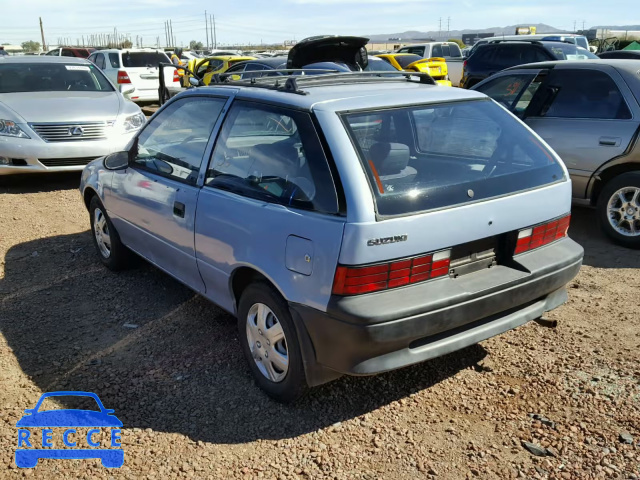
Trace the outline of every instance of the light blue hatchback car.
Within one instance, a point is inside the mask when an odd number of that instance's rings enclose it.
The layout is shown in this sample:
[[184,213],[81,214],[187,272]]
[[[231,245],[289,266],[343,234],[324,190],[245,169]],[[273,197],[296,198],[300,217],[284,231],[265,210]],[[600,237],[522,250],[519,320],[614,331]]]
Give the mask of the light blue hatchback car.
[[237,317],[241,343],[257,385],[280,401],[294,400],[309,386],[321,384],[343,375],[368,375],[395,369],[449,353],[534,320],[566,301],[565,284],[578,274],[584,250],[567,237],[572,189],[565,165],[538,135],[482,93],[436,86],[429,77],[386,77],[380,74],[339,74],[292,78],[273,77],[193,89],[175,97],[155,114],[126,151],[89,163],[80,181],[99,257],[106,266],[115,270],[128,266],[131,250]]

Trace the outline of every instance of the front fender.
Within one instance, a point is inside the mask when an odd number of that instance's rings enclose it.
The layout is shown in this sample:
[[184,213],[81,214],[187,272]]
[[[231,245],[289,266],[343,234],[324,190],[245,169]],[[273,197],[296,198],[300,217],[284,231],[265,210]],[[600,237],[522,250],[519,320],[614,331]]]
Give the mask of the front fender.
[[104,166],[104,156],[89,163],[83,170],[80,183],[80,192],[87,210],[89,209],[89,203],[92,196],[96,194],[108,210],[105,199],[105,185],[110,187],[113,172],[108,170]]

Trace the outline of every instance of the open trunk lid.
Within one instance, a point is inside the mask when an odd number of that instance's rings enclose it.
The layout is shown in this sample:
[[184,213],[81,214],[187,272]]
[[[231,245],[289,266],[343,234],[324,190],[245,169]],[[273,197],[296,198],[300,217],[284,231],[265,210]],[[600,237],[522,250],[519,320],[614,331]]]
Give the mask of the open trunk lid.
[[338,62],[361,67],[363,69],[367,66],[368,62],[367,53],[365,47],[369,40],[368,38],[351,36],[316,36],[303,39],[290,49],[287,61],[287,68],[294,69],[298,69],[302,68],[306,65],[322,62]]

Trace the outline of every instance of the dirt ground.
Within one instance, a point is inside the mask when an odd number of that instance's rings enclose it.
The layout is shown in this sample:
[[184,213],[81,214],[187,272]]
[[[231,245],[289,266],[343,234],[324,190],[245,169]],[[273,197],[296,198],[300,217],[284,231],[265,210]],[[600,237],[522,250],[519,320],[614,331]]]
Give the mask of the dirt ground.
[[[340,379],[316,389],[294,406],[282,406],[265,397],[254,385],[237,342],[234,319],[147,263],[117,275],[100,266],[91,242],[88,217],[77,190],[79,174],[18,179],[0,185],[0,477],[75,478],[275,478],[390,479],[640,478],[640,253],[611,245],[596,229],[593,211],[575,208],[570,235],[586,248],[583,270],[569,288],[569,302],[547,316],[560,322],[555,331],[533,323],[440,359],[374,377]],[[104,469],[98,460],[41,460],[35,469],[18,469],[13,462],[17,439],[16,421],[47,391],[80,390],[97,393],[107,408],[112,408],[123,423],[122,442],[126,461],[121,469]],[[523,447],[523,440],[547,449],[548,456],[535,456]],[[632,438],[629,445],[619,436],[626,431]]]

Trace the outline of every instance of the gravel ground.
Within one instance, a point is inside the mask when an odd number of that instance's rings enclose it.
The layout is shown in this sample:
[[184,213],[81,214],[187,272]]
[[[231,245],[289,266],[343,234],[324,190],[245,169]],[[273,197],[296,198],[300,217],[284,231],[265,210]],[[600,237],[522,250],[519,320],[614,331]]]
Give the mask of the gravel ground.
[[[560,324],[554,331],[533,323],[448,356],[398,371],[368,378],[343,378],[316,389],[294,406],[277,405],[255,388],[237,342],[233,318],[143,261],[137,268],[117,275],[100,266],[90,240],[88,217],[76,188],[78,174],[3,181],[0,193],[0,477],[115,478],[436,478],[441,479],[488,478],[640,478],[640,254],[611,245],[595,230],[593,211],[576,209],[570,234],[586,248],[585,265],[569,289],[570,302],[548,315]],[[124,423],[122,439],[126,465],[118,470],[107,470],[96,460],[42,460],[34,470],[18,470],[12,460],[18,437],[15,424],[26,408],[32,408],[42,392],[67,389],[96,392]],[[522,442],[534,443],[546,457],[532,455]],[[619,436],[627,431],[633,444],[625,444]]]

